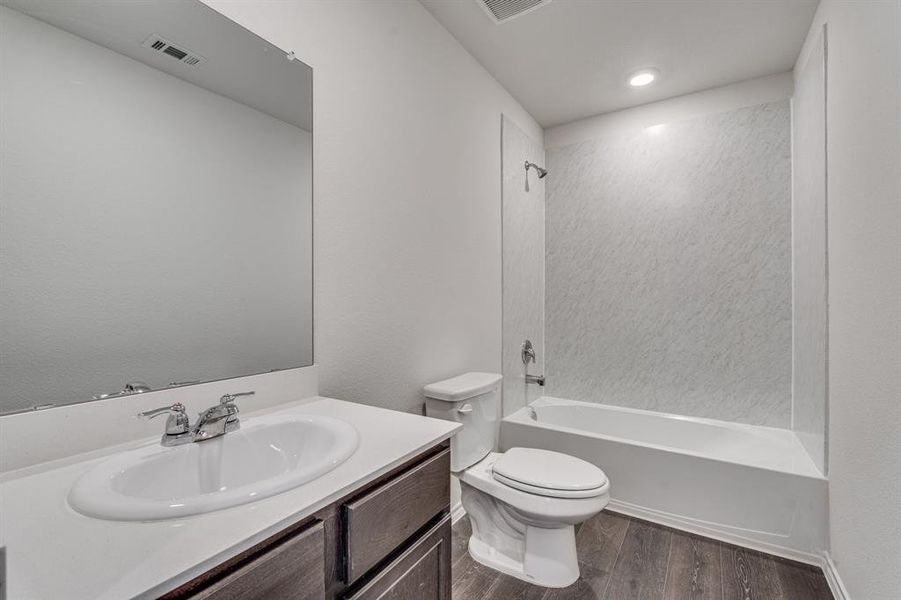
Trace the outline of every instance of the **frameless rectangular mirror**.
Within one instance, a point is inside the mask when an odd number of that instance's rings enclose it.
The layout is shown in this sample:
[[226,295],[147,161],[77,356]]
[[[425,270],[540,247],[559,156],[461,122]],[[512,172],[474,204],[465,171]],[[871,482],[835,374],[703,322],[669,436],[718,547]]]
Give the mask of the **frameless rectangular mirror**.
[[91,400],[131,390],[150,390],[312,365],[312,69],[198,1],[2,0],[0,9],[0,117],[3,121],[0,148],[0,413]]

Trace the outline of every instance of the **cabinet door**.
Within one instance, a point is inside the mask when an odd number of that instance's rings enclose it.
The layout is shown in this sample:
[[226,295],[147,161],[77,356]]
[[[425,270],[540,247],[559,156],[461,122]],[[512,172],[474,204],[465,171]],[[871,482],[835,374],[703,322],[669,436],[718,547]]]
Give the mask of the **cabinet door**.
[[192,596],[191,600],[321,600],[324,596],[324,531],[322,522],[317,522],[295,536],[288,539],[242,566],[211,586]]
[[451,600],[451,520],[449,514],[415,542],[410,547],[378,573],[361,588],[347,596],[347,600]]
[[353,583],[405,542],[419,530],[448,508],[450,500],[450,451],[446,449],[387,483],[344,505],[347,527],[346,583]]

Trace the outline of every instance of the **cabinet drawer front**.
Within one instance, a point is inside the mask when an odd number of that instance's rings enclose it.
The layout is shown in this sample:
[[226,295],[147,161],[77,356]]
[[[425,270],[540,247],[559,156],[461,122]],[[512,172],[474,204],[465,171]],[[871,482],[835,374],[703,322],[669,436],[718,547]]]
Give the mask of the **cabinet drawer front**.
[[347,526],[346,582],[352,583],[387,556],[417,531],[450,505],[450,449],[443,451],[394,479],[344,506]]
[[451,520],[449,514],[360,589],[348,596],[346,600],[451,600]]
[[251,598],[264,598],[268,600],[321,600],[324,596],[324,530],[322,522],[317,522],[297,535],[280,544],[231,573],[211,586],[192,596],[190,600],[245,600]]

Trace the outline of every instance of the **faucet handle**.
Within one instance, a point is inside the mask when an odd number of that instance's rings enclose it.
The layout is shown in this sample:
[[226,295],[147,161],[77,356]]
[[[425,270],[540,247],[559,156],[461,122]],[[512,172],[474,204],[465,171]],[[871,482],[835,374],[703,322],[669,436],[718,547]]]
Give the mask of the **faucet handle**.
[[180,403],[176,403],[170,406],[154,409],[136,414],[139,419],[147,421],[161,415],[168,415],[165,431],[166,435],[180,435],[188,432],[190,428],[189,419],[187,415],[185,406]]
[[149,420],[158,416],[166,414],[171,414],[186,413],[186,409],[182,403],[176,403],[170,406],[154,409],[139,413],[135,416],[142,420]]
[[523,364],[527,366],[530,362],[535,364],[536,360],[536,354],[532,343],[528,338],[521,344],[521,357]]
[[245,392],[231,394],[231,393],[223,395],[220,399],[220,410],[225,410],[227,414],[227,421],[226,425],[234,428],[238,427],[238,418],[239,408],[234,402],[237,398],[242,397],[255,395],[255,391],[249,391]]
[[220,404],[224,405],[228,405],[233,404],[236,399],[240,397],[250,396],[255,395],[255,391],[248,391],[246,392],[236,393],[232,394],[230,393],[223,395],[220,399]]

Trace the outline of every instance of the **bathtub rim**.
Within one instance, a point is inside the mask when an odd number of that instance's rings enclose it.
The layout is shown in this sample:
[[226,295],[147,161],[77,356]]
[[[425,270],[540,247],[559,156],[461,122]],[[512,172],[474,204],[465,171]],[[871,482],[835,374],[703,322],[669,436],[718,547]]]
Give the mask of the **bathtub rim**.
[[748,432],[748,428],[780,432],[786,432],[798,438],[792,430],[740,423],[626,407],[546,396],[541,396],[523,407],[506,416],[501,420],[533,427],[539,427],[561,432],[568,433],[667,452],[671,452],[731,465],[737,465],[828,482],[828,478],[821,473],[798,439],[800,450],[804,452],[808,460],[811,472],[800,472],[726,459],[697,451],[630,439],[547,422],[535,421],[529,416],[529,411],[532,407],[577,405],[595,409],[610,410],[645,416],[697,423],[731,430]]

